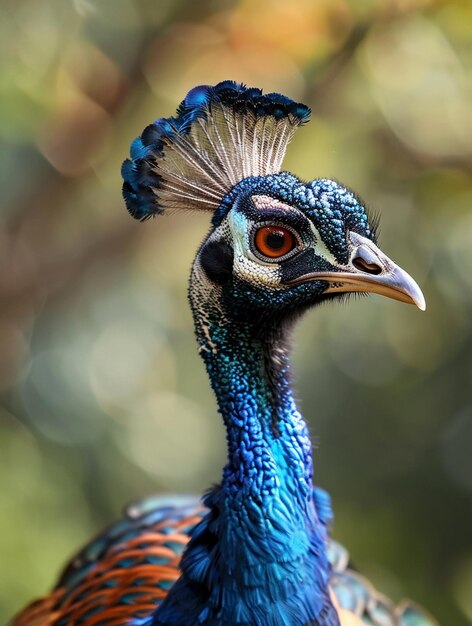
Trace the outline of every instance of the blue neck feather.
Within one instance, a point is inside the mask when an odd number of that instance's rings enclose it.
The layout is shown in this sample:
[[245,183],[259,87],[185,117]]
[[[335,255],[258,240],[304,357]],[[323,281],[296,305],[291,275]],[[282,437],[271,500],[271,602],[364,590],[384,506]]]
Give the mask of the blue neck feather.
[[211,491],[204,501],[211,511],[195,529],[182,562],[182,575],[154,616],[153,625],[178,625],[203,624],[223,626],[245,625],[258,626],[338,626],[338,619],[329,600],[327,589],[329,570],[325,548],[326,530],[318,515],[313,498],[311,444],[306,426],[295,405],[290,388],[288,355],[280,339],[258,335],[250,324],[224,326],[217,323],[219,314],[215,314],[214,320],[197,327],[201,350],[227,431],[228,462],[224,470],[222,484]]

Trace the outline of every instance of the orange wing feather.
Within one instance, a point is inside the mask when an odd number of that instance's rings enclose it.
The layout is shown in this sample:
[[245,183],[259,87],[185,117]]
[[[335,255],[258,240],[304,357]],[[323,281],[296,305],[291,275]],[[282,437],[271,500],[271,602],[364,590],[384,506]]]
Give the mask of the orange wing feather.
[[[134,618],[143,618],[150,615],[167,595],[169,589],[179,576],[179,565],[182,552],[188,541],[188,530],[201,520],[201,514],[195,514],[181,519],[164,519],[143,530],[136,536],[125,541],[111,544],[105,553],[76,584],[65,584],[57,588],[48,596],[31,604],[11,622],[11,626],[92,626],[100,625],[121,626]],[[77,557],[69,567],[73,567]]]

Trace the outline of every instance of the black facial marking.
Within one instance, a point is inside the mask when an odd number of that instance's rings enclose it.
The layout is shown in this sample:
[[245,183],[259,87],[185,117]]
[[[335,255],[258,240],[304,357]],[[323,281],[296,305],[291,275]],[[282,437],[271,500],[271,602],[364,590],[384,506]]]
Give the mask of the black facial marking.
[[293,228],[296,232],[301,232],[305,229],[310,229],[310,220],[300,211],[295,209],[289,210],[279,208],[271,207],[260,209],[255,208],[252,204],[243,204],[244,212],[249,219],[255,223],[259,223],[262,225],[265,223],[271,223],[285,225]]
[[[281,281],[284,283],[309,273],[312,272],[315,266],[321,271],[320,263],[322,260],[311,247],[280,263]],[[330,267],[326,261],[327,269]]]
[[233,265],[233,250],[224,240],[212,241],[204,246],[200,253],[200,263],[208,278],[218,284],[223,284],[227,282],[232,275]]

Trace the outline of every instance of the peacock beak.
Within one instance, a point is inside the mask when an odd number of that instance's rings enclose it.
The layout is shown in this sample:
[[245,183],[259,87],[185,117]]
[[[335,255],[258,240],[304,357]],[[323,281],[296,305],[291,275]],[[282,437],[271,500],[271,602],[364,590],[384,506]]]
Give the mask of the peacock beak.
[[296,279],[292,284],[318,280],[328,281],[329,285],[324,293],[359,292],[380,294],[405,303],[414,304],[421,310],[426,310],[425,299],[416,281],[405,271],[397,265],[388,257],[370,240],[356,233],[350,232],[350,259],[348,264],[340,266],[338,271],[315,272]]

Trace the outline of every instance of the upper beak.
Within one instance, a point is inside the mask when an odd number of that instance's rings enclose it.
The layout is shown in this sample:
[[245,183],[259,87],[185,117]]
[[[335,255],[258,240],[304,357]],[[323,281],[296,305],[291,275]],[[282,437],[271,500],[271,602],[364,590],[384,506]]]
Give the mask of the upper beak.
[[329,286],[324,293],[358,292],[367,292],[380,294],[400,301],[416,305],[421,311],[426,309],[425,299],[419,287],[412,277],[386,256],[372,241],[356,233],[350,232],[350,259],[347,265],[339,266],[339,271],[314,272],[295,279],[291,284],[299,284],[303,282],[318,280],[328,281]]

